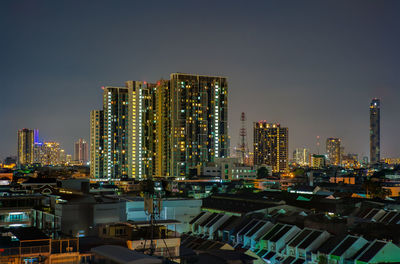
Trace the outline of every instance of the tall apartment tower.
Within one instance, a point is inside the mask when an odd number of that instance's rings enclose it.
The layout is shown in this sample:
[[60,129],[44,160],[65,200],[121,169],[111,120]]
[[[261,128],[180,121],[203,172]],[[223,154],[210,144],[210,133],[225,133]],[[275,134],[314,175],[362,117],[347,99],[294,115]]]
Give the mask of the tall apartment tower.
[[130,178],[143,179],[154,175],[154,163],[153,159],[155,146],[154,141],[155,125],[152,121],[155,115],[154,108],[153,90],[156,90],[156,85],[137,81],[127,81],[124,87],[103,87],[103,110],[96,110],[91,112],[91,177],[118,178],[128,177]]
[[227,157],[229,148],[227,125],[227,78],[184,74],[171,74],[171,80],[161,80],[154,84],[138,81],[127,81],[124,87],[103,87],[103,111],[91,111],[91,177],[115,178],[128,177],[139,179],[145,179],[151,177],[185,177],[190,169],[207,162],[213,161],[217,157]]
[[88,161],[88,150],[87,143],[84,139],[80,138],[79,140],[75,142],[74,147],[74,160],[82,164],[86,164]]
[[228,128],[227,124],[228,118],[227,108],[228,104],[228,86],[227,79],[223,77],[207,76],[177,73],[173,73],[170,77],[171,117],[171,139],[169,143],[171,147],[170,170],[171,176],[184,177],[188,174],[189,169],[201,165],[206,162],[212,162],[215,158],[228,156]]
[[17,161],[19,165],[26,165],[34,163],[34,151],[35,137],[35,133],[37,133],[37,130],[32,130],[24,128],[25,129],[18,130],[18,157]]
[[129,124],[128,120],[129,116],[130,97],[129,90],[124,87],[105,87],[103,94],[104,127],[103,135],[104,145],[103,158],[104,156],[103,167],[103,177],[110,178],[115,178],[128,177],[129,171],[129,152],[128,148],[130,139],[129,136]]
[[103,178],[104,156],[104,144],[103,140],[104,126],[104,114],[103,110],[94,110],[90,112],[90,173],[91,177],[96,178]]
[[154,162],[154,177],[167,177],[171,176],[171,152],[172,146],[171,123],[171,97],[170,80],[161,80],[158,81],[153,94],[154,103],[153,101],[154,109],[153,113],[154,135],[154,144],[155,144],[153,160]]
[[155,150],[154,141],[155,126],[154,119],[154,96],[155,84],[139,81],[127,81],[126,86],[129,95],[128,120],[128,145],[128,177],[132,178],[141,179],[152,177],[154,174],[154,154]]
[[254,122],[254,165],[266,165],[271,166],[273,172],[282,172],[287,171],[288,167],[288,128],[282,127],[281,128],[280,124],[268,123],[264,121]]
[[370,105],[370,164],[374,164],[380,161],[380,99],[374,98],[373,98]]
[[326,152],[328,156],[329,162],[330,164],[335,165],[337,166],[341,164],[341,140],[338,138],[327,138],[326,143]]
[[272,167],[273,172],[285,172],[288,168],[288,128],[281,127],[280,124],[268,123],[264,121],[254,122],[254,165],[267,165]]

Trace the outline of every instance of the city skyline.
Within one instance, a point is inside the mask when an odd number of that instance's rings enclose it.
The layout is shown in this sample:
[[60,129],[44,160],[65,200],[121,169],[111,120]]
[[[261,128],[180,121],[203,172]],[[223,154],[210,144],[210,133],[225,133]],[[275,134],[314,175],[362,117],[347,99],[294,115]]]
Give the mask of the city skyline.
[[[49,13],[46,7],[27,2],[2,4],[7,12],[0,18],[8,25],[5,36],[9,41],[1,44],[1,52],[5,59],[1,65],[5,87],[9,89],[1,108],[1,120],[9,125],[2,132],[0,156],[16,155],[17,136],[16,131],[24,127],[37,128],[45,133],[43,138],[51,138],[65,146],[68,153],[72,153],[73,143],[77,138],[89,138],[89,119],[87,113],[92,109],[99,109],[101,101],[101,86],[122,86],[125,80],[133,79],[153,82],[162,77],[167,78],[170,72],[181,72],[226,76],[229,81],[229,128],[231,153],[239,138],[241,111],[247,115],[247,131],[251,131],[253,121],[261,120],[283,123],[290,129],[289,152],[299,147],[306,146],[316,153],[316,136],[341,138],[347,152],[358,153],[360,158],[369,155],[369,127],[368,106],[372,97],[382,98],[381,133],[381,157],[400,157],[400,149],[396,139],[398,109],[396,105],[400,92],[397,88],[400,82],[395,71],[399,55],[396,47],[399,43],[399,19],[395,16],[398,4],[394,2],[361,4],[357,1],[324,6],[316,2],[287,5],[279,3],[260,3],[248,5],[216,3],[214,9],[208,12],[206,20],[195,14],[192,20],[186,11],[192,8],[205,8],[190,2],[186,7],[163,4],[159,6],[121,2],[112,7],[111,11],[122,13],[118,20],[100,20],[110,11],[106,2],[100,2],[93,15],[86,19],[86,14],[91,6],[84,2],[76,11],[71,4],[61,3],[57,12]],[[165,24],[142,22],[140,13],[135,17],[123,16],[131,7],[154,12]],[[177,37],[183,29],[185,33],[182,42],[163,46],[147,44],[162,38],[174,42],[168,34]],[[125,43],[113,43],[113,38],[139,34],[145,41],[139,43],[128,37]],[[186,30],[199,24],[202,26],[203,38]],[[185,21],[165,15],[171,11],[180,14]],[[142,61],[141,67],[134,66],[130,61]],[[72,37],[80,41],[62,43]],[[76,19],[73,23],[69,20],[71,13]],[[56,22],[54,26],[48,25],[49,19]],[[228,9],[220,19],[222,8]],[[320,25],[312,24],[318,17]],[[248,143],[254,141],[250,132]],[[279,16],[274,14],[274,10],[279,10]],[[94,26],[105,30],[94,30]],[[313,32],[308,34],[309,26]],[[94,50],[88,50],[94,44]],[[356,8],[359,12],[351,13]]]

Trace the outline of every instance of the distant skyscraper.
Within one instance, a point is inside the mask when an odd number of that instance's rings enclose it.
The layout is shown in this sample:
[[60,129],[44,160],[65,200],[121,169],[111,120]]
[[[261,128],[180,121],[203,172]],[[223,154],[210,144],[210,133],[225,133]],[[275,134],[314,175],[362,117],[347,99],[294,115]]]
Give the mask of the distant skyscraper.
[[18,131],[18,153],[17,161],[19,165],[26,165],[34,163],[34,149],[35,141],[38,137],[38,130],[32,130],[24,128]]
[[222,157],[227,157],[229,148],[228,143],[228,114],[227,110],[228,104],[228,86],[227,79],[223,77],[194,75],[190,74],[174,73],[171,76],[170,86],[171,92],[171,143],[170,176],[183,177],[189,174],[189,169],[205,163],[214,161],[215,158]]
[[104,112],[101,110],[94,110],[90,112],[90,173],[91,177],[96,178],[103,178],[104,156],[104,148],[103,150],[104,144],[103,140],[104,126]]
[[87,142],[83,139],[82,138],[75,142],[74,147],[74,160],[82,164],[86,164],[88,161],[88,151]]
[[65,165],[66,161],[66,155],[68,154],[66,154],[64,149],[61,149],[60,152],[60,156],[59,161],[61,165]]
[[44,143],[35,144],[35,148],[34,149],[35,153],[34,157],[35,163],[39,163],[44,166],[53,166],[65,164],[62,160],[64,152],[60,147],[60,144],[57,142],[42,142]]
[[285,172],[288,168],[288,128],[281,127],[280,124],[272,124],[261,121],[254,123],[254,165],[266,165],[271,166],[273,172]]
[[380,99],[374,98],[371,103],[370,106],[370,164],[374,164],[380,161]]
[[340,143],[341,145],[341,140],[338,138],[327,138],[326,143],[326,150],[330,164],[338,166],[339,164],[340,166],[341,158],[341,148]]
[[66,163],[69,164],[72,162],[72,155],[70,154],[66,154]]
[[309,160],[310,154],[308,149],[306,148],[296,148],[293,153],[293,161],[297,164],[301,166],[309,166]]

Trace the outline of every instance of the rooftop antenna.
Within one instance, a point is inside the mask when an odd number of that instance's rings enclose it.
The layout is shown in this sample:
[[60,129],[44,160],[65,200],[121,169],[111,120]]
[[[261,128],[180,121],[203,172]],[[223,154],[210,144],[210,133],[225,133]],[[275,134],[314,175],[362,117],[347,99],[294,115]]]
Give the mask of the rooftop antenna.
[[[155,251],[156,251],[155,231],[161,236],[159,229],[157,227],[157,223],[156,218],[160,219],[162,208],[162,196],[161,191],[155,191],[156,184],[161,184],[160,182],[156,182],[151,178],[144,181],[144,209],[146,214],[150,216],[150,240],[149,255],[154,255]],[[163,240],[169,256],[171,259],[171,254],[168,248],[164,238],[160,238]],[[143,250],[144,254],[146,250],[146,245],[147,239],[146,238],[144,245]]]

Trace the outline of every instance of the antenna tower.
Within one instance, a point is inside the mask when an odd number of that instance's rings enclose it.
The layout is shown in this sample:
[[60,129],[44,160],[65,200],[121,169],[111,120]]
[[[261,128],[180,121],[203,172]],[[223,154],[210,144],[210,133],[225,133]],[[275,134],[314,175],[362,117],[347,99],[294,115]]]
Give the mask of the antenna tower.
[[241,164],[245,164],[248,152],[247,139],[246,121],[246,117],[244,111],[243,113],[242,111],[240,121],[241,119],[241,126],[239,136],[240,137],[239,142],[237,149],[237,155],[239,158],[239,163]]

